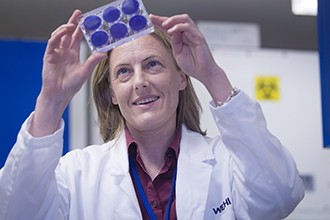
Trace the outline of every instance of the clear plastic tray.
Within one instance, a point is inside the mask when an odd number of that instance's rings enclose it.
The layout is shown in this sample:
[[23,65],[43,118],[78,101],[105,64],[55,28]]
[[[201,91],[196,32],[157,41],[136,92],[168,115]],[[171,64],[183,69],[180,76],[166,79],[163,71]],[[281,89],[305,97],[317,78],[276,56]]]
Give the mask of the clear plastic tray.
[[148,14],[141,0],[118,0],[83,14],[78,17],[79,25],[92,52],[106,52],[124,43],[148,34],[154,31],[154,27],[149,19]]

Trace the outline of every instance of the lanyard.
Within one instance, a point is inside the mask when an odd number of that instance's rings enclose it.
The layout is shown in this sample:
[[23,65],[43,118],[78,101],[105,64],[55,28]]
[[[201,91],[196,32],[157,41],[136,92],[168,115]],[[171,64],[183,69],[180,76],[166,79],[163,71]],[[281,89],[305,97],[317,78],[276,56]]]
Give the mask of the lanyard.
[[[132,169],[133,177],[135,181],[136,185],[144,206],[145,207],[148,214],[150,220],[155,220],[157,219],[155,215],[152,210],[147,198],[140,180],[135,166],[134,163],[131,158],[129,158],[129,162],[130,166]],[[172,200],[172,195],[174,191],[176,179],[177,167],[176,165],[174,172],[170,194],[166,210],[166,214],[165,219],[168,220],[169,220],[170,208]]]

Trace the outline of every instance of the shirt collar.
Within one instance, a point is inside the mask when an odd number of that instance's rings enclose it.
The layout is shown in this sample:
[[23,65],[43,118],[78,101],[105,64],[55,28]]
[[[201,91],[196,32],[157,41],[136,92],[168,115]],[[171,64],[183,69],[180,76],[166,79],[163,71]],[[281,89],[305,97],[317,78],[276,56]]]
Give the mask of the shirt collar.
[[[180,144],[181,137],[181,133],[182,129],[180,128],[183,126],[180,126],[176,128],[175,134],[174,138],[172,142],[169,146],[169,148],[172,148],[175,152],[176,157],[178,156]],[[126,125],[125,127],[125,133],[127,149],[129,150],[130,146],[134,143],[136,146],[137,144],[133,137],[130,133]]]

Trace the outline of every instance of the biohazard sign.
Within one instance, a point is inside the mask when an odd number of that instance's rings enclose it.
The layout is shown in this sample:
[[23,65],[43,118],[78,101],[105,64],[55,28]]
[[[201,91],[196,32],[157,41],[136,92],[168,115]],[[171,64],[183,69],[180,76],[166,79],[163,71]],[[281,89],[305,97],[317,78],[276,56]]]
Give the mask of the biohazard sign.
[[256,99],[259,100],[263,100],[278,101],[280,97],[279,84],[279,79],[278,77],[270,76],[259,76],[257,77],[256,78]]

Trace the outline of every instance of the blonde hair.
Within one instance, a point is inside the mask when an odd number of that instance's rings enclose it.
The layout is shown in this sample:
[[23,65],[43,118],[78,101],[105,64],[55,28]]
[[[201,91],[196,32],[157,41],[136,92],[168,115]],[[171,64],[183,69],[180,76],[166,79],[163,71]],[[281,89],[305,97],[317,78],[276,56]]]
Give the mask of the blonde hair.
[[[92,90],[94,102],[98,113],[98,121],[101,135],[104,143],[117,137],[123,129],[125,122],[118,106],[113,104],[111,98],[111,92],[112,88],[111,84],[109,68],[109,58],[101,61],[97,66],[92,79]],[[186,125],[188,129],[199,133],[205,136],[206,132],[202,131],[200,127],[200,115],[202,108],[195,92],[189,76],[187,76],[187,85],[185,89],[179,92],[179,100],[177,110],[177,127],[182,124]],[[156,30],[150,35],[164,44],[165,48],[169,50],[170,54],[173,54],[170,37],[166,34],[158,30]],[[177,68],[180,69],[174,57],[172,57]],[[107,56],[110,57],[111,50]]]

